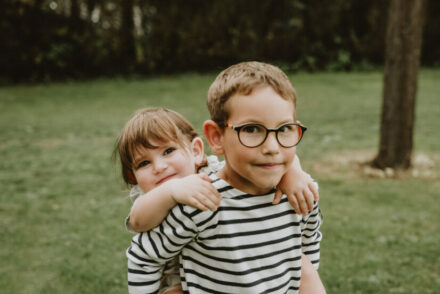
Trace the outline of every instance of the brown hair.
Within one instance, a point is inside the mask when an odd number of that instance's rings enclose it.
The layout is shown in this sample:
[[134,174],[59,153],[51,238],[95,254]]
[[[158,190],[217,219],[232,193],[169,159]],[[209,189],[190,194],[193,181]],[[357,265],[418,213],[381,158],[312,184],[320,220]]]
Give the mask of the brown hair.
[[224,128],[229,115],[225,105],[229,98],[236,94],[250,95],[252,91],[260,87],[269,86],[279,95],[286,100],[292,101],[293,105],[296,106],[296,95],[295,90],[288,78],[278,67],[265,63],[253,61],[251,62],[244,62],[233,65],[222,71],[211,85],[208,91],[207,104],[212,120],[218,124],[222,128]]
[[122,176],[126,184],[136,184],[133,172],[134,157],[137,151],[140,147],[156,149],[158,147],[152,143],[173,141],[183,148],[187,149],[194,138],[199,137],[197,132],[190,122],[177,112],[168,109],[151,107],[138,110],[135,114],[125,125],[116,143],[114,151],[115,157],[119,157],[121,164]]

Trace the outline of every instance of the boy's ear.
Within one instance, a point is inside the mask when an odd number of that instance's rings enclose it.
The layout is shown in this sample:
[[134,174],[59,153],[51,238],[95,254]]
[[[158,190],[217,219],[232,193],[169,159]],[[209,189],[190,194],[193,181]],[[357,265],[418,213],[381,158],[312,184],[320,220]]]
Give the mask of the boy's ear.
[[195,163],[198,167],[203,161],[204,157],[204,145],[202,139],[199,137],[195,137],[191,143],[191,150],[195,159]]
[[206,139],[213,153],[217,155],[224,155],[224,151],[222,142],[222,138],[223,134],[222,130],[218,125],[217,123],[211,120],[206,120],[203,125],[203,129],[205,136]]

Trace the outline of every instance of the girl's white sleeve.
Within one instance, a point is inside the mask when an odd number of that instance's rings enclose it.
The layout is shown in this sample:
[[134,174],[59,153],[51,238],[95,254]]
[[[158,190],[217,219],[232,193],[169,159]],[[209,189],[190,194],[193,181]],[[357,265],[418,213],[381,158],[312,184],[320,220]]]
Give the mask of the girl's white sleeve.
[[130,215],[132,210],[135,205],[137,200],[139,197],[140,196],[144,194],[144,191],[137,185],[136,185],[132,187],[130,191],[129,196],[130,199],[133,203],[131,207],[128,215],[125,219],[125,226],[128,232],[129,231],[131,233],[136,234],[137,232],[133,230],[133,229],[130,225],[129,220],[130,222]]
[[199,173],[203,173],[207,174],[216,173],[222,169],[224,167],[225,163],[224,161],[219,161],[217,156],[213,155],[211,155],[207,157],[207,166],[204,167],[199,170]]

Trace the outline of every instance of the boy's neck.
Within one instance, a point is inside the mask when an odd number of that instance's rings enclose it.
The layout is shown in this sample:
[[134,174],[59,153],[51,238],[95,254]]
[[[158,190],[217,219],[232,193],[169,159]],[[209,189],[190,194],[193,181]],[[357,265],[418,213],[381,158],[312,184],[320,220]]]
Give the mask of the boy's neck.
[[231,186],[236,189],[248,194],[253,195],[262,195],[270,193],[274,188],[275,187],[267,187],[263,188],[258,186],[237,174],[236,173],[232,174],[228,172],[227,173],[226,166],[216,174],[217,176],[225,181]]

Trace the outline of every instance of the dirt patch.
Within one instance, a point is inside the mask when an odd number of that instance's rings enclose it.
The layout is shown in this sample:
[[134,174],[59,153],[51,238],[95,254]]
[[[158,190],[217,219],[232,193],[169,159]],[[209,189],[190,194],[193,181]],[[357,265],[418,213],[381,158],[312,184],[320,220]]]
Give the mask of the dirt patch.
[[404,170],[388,168],[384,170],[373,168],[369,165],[376,154],[375,151],[348,151],[336,154],[332,154],[326,157],[322,160],[311,165],[311,172],[325,175],[331,178],[343,178],[347,179],[362,178],[385,178],[396,179],[419,178],[431,180],[440,180],[440,175],[439,165],[440,161],[440,154],[414,153],[412,161],[412,167],[408,170]]

